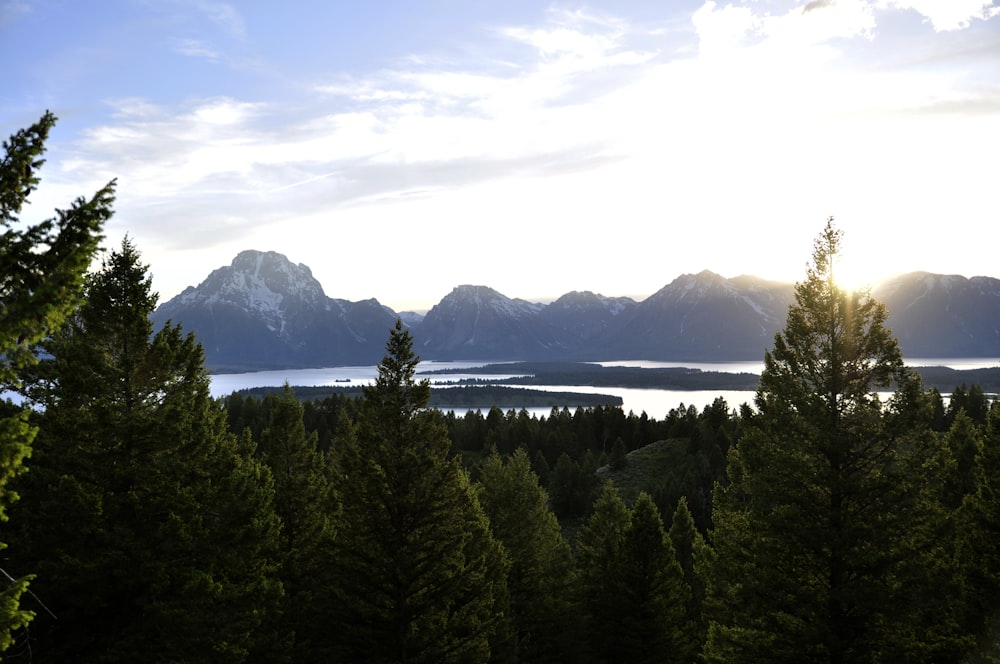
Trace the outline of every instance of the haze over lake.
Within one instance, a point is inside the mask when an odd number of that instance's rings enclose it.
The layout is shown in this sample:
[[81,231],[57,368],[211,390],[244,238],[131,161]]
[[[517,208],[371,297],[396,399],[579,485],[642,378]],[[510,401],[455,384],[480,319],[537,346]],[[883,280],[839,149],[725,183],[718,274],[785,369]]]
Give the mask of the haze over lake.
[[[549,391],[607,394],[623,398],[623,412],[646,413],[650,418],[661,419],[672,409],[682,404],[689,406],[693,405],[700,411],[720,396],[725,399],[730,408],[753,402],[754,392],[750,390],[672,390],[582,386],[578,385],[531,385],[531,389]],[[346,386],[372,383],[377,374],[377,366],[370,365],[304,369],[273,370],[232,374],[216,374],[211,376],[211,392],[214,397],[224,397],[235,391],[254,387],[281,386],[286,382],[294,386]],[[499,381],[520,375],[515,373],[503,375],[476,373],[475,369],[484,365],[498,363],[483,361],[423,361],[417,366],[418,378],[428,378],[433,386],[456,382],[464,379],[477,378]],[[716,362],[668,362],[637,360],[595,362],[602,366],[621,366],[647,368],[668,368],[681,367],[729,373],[762,373],[764,361]],[[1000,358],[912,358],[907,360],[909,366],[942,366],[961,370],[1000,366]],[[470,369],[468,373],[424,375],[441,369]],[[538,415],[548,415],[550,408],[528,408],[529,412]]]

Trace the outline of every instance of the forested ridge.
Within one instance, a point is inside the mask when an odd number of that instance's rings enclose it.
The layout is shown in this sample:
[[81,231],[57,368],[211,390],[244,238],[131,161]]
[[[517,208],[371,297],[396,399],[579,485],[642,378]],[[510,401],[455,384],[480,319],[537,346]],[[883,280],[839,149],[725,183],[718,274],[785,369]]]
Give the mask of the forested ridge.
[[[416,376],[420,361],[401,322],[390,330],[377,379],[356,398],[338,394],[302,403],[287,386],[280,394],[211,399],[202,346],[177,325],[153,330],[148,318],[157,298],[137,247],[127,238],[84,276],[112,202],[106,188],[80,213],[80,234],[64,239],[77,252],[57,285],[36,246],[42,236],[53,247],[72,222],[54,224],[42,235],[7,233],[0,246],[20,262],[3,264],[3,381],[34,408],[2,402],[0,489],[5,585],[0,601],[0,647],[4,661],[61,662],[803,662],[987,662],[1000,657],[1000,503],[1000,408],[977,386],[957,388],[947,402],[904,365],[881,304],[862,292],[844,292],[834,279],[841,234],[827,222],[785,325],[767,353],[754,404],[733,408],[721,398],[702,410],[680,405],[660,421],[615,407],[554,408],[546,418],[499,408],[460,415],[429,407],[430,385]],[[13,138],[0,172],[4,222],[8,227],[30,189],[48,118],[37,128]],[[17,300],[27,283],[35,301]]]

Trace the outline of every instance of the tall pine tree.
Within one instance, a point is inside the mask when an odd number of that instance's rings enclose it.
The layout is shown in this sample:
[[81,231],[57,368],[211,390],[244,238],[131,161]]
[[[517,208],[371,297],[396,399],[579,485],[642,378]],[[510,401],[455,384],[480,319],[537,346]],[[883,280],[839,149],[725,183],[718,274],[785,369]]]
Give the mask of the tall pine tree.
[[631,524],[631,514],[612,482],[606,481],[594,504],[591,514],[577,533],[577,557],[579,601],[584,617],[585,625],[591,660],[598,662],[619,662],[617,625],[618,609],[615,601],[619,590],[617,583],[617,565],[623,554],[625,535]]
[[[84,275],[98,248],[104,223],[110,218],[115,182],[102,187],[90,200],[77,199],[68,210],[58,210],[55,217],[33,225],[24,223],[19,217],[29,197],[39,184],[38,172],[44,162],[42,158],[49,132],[57,119],[47,111],[37,123],[16,133],[3,143],[3,156],[0,160],[0,327],[0,392],[19,387],[18,372],[35,364],[34,345],[59,326],[78,304]],[[0,420],[0,523],[7,519],[7,509],[19,497],[9,484],[24,470],[24,463],[31,453],[31,444],[37,432],[28,422],[27,410],[4,407]],[[0,569],[0,653],[11,645],[16,631],[28,624],[35,612],[20,605],[20,598],[26,590],[33,564],[25,568],[13,567]]]
[[563,536],[554,513],[549,509],[547,496],[531,467],[526,449],[518,448],[507,460],[494,453],[482,465],[478,479],[480,500],[496,536],[510,556],[511,564],[508,581],[511,615],[516,636],[518,660],[528,662],[561,662],[574,658],[574,649],[579,642],[580,635],[571,596],[574,569],[571,549]]
[[251,458],[253,451],[226,432],[224,414],[211,398],[201,349],[193,337],[170,325],[153,334],[148,317],[157,300],[135,246],[126,239],[87,281],[84,304],[66,326],[44,344],[49,354],[32,377],[28,393],[40,406],[37,466],[21,487],[32,513],[11,522],[24,547],[22,564],[29,560],[38,565],[38,588],[59,620],[38,621],[32,630],[34,656],[47,661],[108,662],[161,661],[245,662],[255,657],[272,660],[267,650],[273,635],[261,633],[262,617],[277,606],[281,588],[275,577],[275,548],[279,522],[272,508],[273,482],[269,471]]
[[[915,374],[904,366],[899,347],[885,325],[887,309],[865,292],[846,292],[837,283],[835,269],[842,237],[830,220],[817,240],[806,280],[798,284],[784,331],[776,335],[773,349],[767,353],[755,402],[757,410],[728,460],[729,485],[716,491],[712,538],[717,554],[711,598],[715,613],[706,649],[707,661],[835,662],[926,661],[946,655],[953,644],[954,611],[942,598],[949,596],[947,553],[935,549],[942,541],[943,520],[939,503],[948,454],[930,428],[931,408]],[[898,389],[886,402],[876,393],[893,385]]]
[[281,521],[280,552],[280,576],[285,592],[286,600],[281,632],[293,639],[292,660],[298,663],[329,661],[332,645],[329,630],[319,618],[328,608],[327,593],[322,584],[329,581],[330,551],[333,542],[337,503],[326,458],[318,449],[318,434],[305,434],[303,405],[286,382],[280,396],[273,398],[268,425],[262,434],[258,450],[259,458],[270,468],[275,484],[275,509]]
[[961,510],[959,538],[965,585],[966,619],[967,630],[975,637],[975,647],[969,662],[1000,662],[1000,405],[994,404],[988,413],[982,432],[982,439],[975,462],[975,492],[965,497]]
[[339,612],[330,628],[337,631],[343,660],[371,662],[486,662],[505,616],[508,557],[495,539],[469,480],[457,457],[450,454],[450,443],[440,412],[427,410],[430,383],[413,379],[419,359],[413,352],[411,336],[398,321],[390,335],[375,383],[365,387],[359,422],[336,440],[337,487],[342,503],[336,543],[336,595]]
[[692,661],[692,635],[695,629],[688,619],[690,589],[686,583],[671,540],[667,537],[659,511],[649,494],[642,492],[632,509],[630,523],[624,534],[620,557],[613,571],[614,591],[606,600],[616,609],[613,622],[617,636],[617,660],[649,664],[663,662],[685,664]]
[[592,513],[578,533],[577,560],[580,578],[581,606],[587,620],[586,629],[590,646],[590,658],[597,662],[691,662],[696,652],[697,637],[688,615],[690,592],[671,540],[665,531],[660,513],[649,493],[641,493],[632,509],[628,509],[610,481],[605,484]]
[[682,640],[678,645],[682,661],[696,662],[707,635],[707,624],[704,614],[704,604],[706,589],[706,577],[709,573],[712,560],[712,551],[696,527],[685,497],[681,497],[674,512],[668,534],[685,579],[688,590],[688,601],[685,607],[687,627]]

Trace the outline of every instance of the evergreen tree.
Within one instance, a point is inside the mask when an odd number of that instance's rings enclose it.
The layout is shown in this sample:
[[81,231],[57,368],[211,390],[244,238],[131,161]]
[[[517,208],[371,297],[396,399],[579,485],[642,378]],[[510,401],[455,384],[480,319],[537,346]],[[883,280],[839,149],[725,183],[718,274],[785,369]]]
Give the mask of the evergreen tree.
[[[112,213],[114,182],[103,187],[89,200],[77,199],[68,210],[57,210],[57,217],[29,226],[19,219],[22,209],[40,182],[37,173],[44,162],[42,158],[49,132],[57,119],[47,111],[37,123],[16,133],[3,143],[3,156],[0,160],[0,333],[0,392],[18,388],[18,372],[35,363],[34,345],[59,326],[78,304],[84,275],[98,247],[103,226]],[[37,432],[28,422],[28,412],[10,407],[0,418],[0,523],[6,520],[8,507],[19,497],[9,484],[24,470],[24,463],[31,453],[31,444]],[[31,567],[0,569],[4,578],[0,583],[0,653],[11,645],[16,631],[28,624],[35,612],[21,607],[20,598],[27,589]],[[0,542],[0,551],[7,546]]]
[[23,491],[32,513],[11,523],[24,546],[24,557],[38,564],[38,587],[59,619],[45,621],[32,629],[32,653],[44,661],[109,662],[160,661],[244,662],[255,656],[271,661],[266,646],[274,635],[260,633],[262,616],[278,604],[281,588],[274,576],[274,548],[279,524],[272,507],[273,485],[270,473],[252,458],[252,451],[226,432],[224,415],[211,399],[202,350],[192,336],[169,324],[153,336],[148,317],[157,300],[137,251],[127,239],[86,282],[85,302],[68,324],[43,345],[52,358],[40,363],[27,392],[41,407],[37,467],[24,478]]
[[[716,491],[713,540],[717,552],[712,597],[716,612],[706,648],[707,661],[924,661],[947,656],[954,645],[954,607],[947,603],[953,589],[948,584],[947,552],[934,548],[946,545],[939,501],[948,454],[930,428],[932,410],[915,374],[905,367],[896,341],[885,327],[886,308],[864,292],[847,293],[839,287],[834,274],[842,237],[830,221],[818,238],[805,282],[797,283],[785,330],[775,336],[774,348],[767,353],[755,403],[759,413],[752,416],[740,441],[730,452],[728,471],[731,484]],[[886,403],[876,393],[894,383],[898,389]]]
[[577,563],[581,609],[584,615],[586,633],[592,658],[598,662],[621,662],[618,651],[617,615],[618,607],[615,597],[618,590],[616,578],[624,544],[625,536],[631,521],[631,514],[611,481],[604,484],[591,513],[577,534]]
[[506,461],[495,453],[486,459],[480,471],[480,501],[496,536],[510,556],[511,564],[508,580],[512,618],[516,636],[519,662],[561,662],[571,658],[579,636],[575,627],[570,595],[573,567],[571,550],[563,536],[556,518],[549,508],[547,497],[530,465],[527,452],[520,447]]
[[571,518],[584,515],[590,502],[594,476],[586,474],[580,465],[572,460],[567,453],[563,452],[559,457],[555,466],[550,475],[548,491],[550,495],[552,509],[559,518]]
[[672,544],[665,531],[659,511],[649,494],[642,492],[632,509],[630,523],[624,534],[620,557],[614,568],[614,592],[605,600],[617,608],[612,624],[617,634],[617,657],[619,661],[642,663],[663,662],[690,662],[694,653],[692,642],[692,627],[687,620],[689,592]]
[[976,491],[966,497],[961,510],[960,555],[964,573],[967,629],[974,635],[976,643],[969,662],[1000,662],[1000,408],[994,406],[988,413],[976,462]]
[[620,436],[615,441],[612,448],[610,459],[610,468],[615,471],[620,471],[626,468],[628,463],[626,447],[624,441]]
[[964,412],[975,424],[980,425],[985,423],[989,409],[989,402],[980,385],[974,384],[968,388],[964,383],[954,389],[950,397],[948,406],[945,416],[946,423],[950,426],[960,412]]
[[551,469],[543,452],[539,449],[535,454],[532,463],[532,470],[538,478],[539,484],[543,487],[547,486],[549,476]]
[[330,660],[329,630],[317,618],[324,612],[325,590],[317,583],[326,576],[330,561],[327,556],[333,541],[333,522],[337,508],[325,457],[318,451],[318,434],[305,435],[304,407],[286,382],[280,397],[274,398],[267,427],[263,432],[258,450],[261,461],[269,467],[274,478],[275,490],[274,506],[282,525],[280,541],[280,576],[286,595],[285,621],[282,633],[294,637],[293,660],[298,663]]
[[967,416],[963,410],[959,410],[945,436],[945,441],[953,459],[954,469],[946,489],[945,502],[950,509],[957,509],[966,497],[976,493],[977,479],[977,460],[981,458],[982,444],[979,433],[971,418]]
[[704,614],[704,604],[706,589],[706,576],[710,571],[712,560],[712,553],[700,532],[696,528],[692,515],[687,506],[687,500],[681,496],[674,511],[668,535],[681,568],[688,591],[688,601],[685,608],[687,629],[683,639],[678,646],[680,656],[678,661],[695,662],[707,636],[707,624]]
[[339,613],[331,628],[338,630],[343,660],[379,662],[467,662],[488,660],[505,616],[507,559],[502,547],[493,537],[487,520],[458,458],[450,455],[450,445],[440,412],[427,410],[429,382],[413,380],[419,358],[413,353],[411,336],[398,320],[388,341],[375,383],[365,388],[357,427],[343,430],[335,447],[338,487],[342,507],[336,543],[336,596]]

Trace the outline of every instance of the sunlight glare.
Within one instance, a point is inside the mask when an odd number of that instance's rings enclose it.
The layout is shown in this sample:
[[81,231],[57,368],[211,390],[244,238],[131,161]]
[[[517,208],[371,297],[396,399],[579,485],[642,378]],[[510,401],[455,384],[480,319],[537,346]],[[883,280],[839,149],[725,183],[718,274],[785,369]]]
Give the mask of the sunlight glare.
[[834,264],[834,279],[839,287],[849,292],[853,292],[864,289],[870,289],[876,279],[871,266],[866,265],[863,261],[846,259],[844,255],[839,255]]

